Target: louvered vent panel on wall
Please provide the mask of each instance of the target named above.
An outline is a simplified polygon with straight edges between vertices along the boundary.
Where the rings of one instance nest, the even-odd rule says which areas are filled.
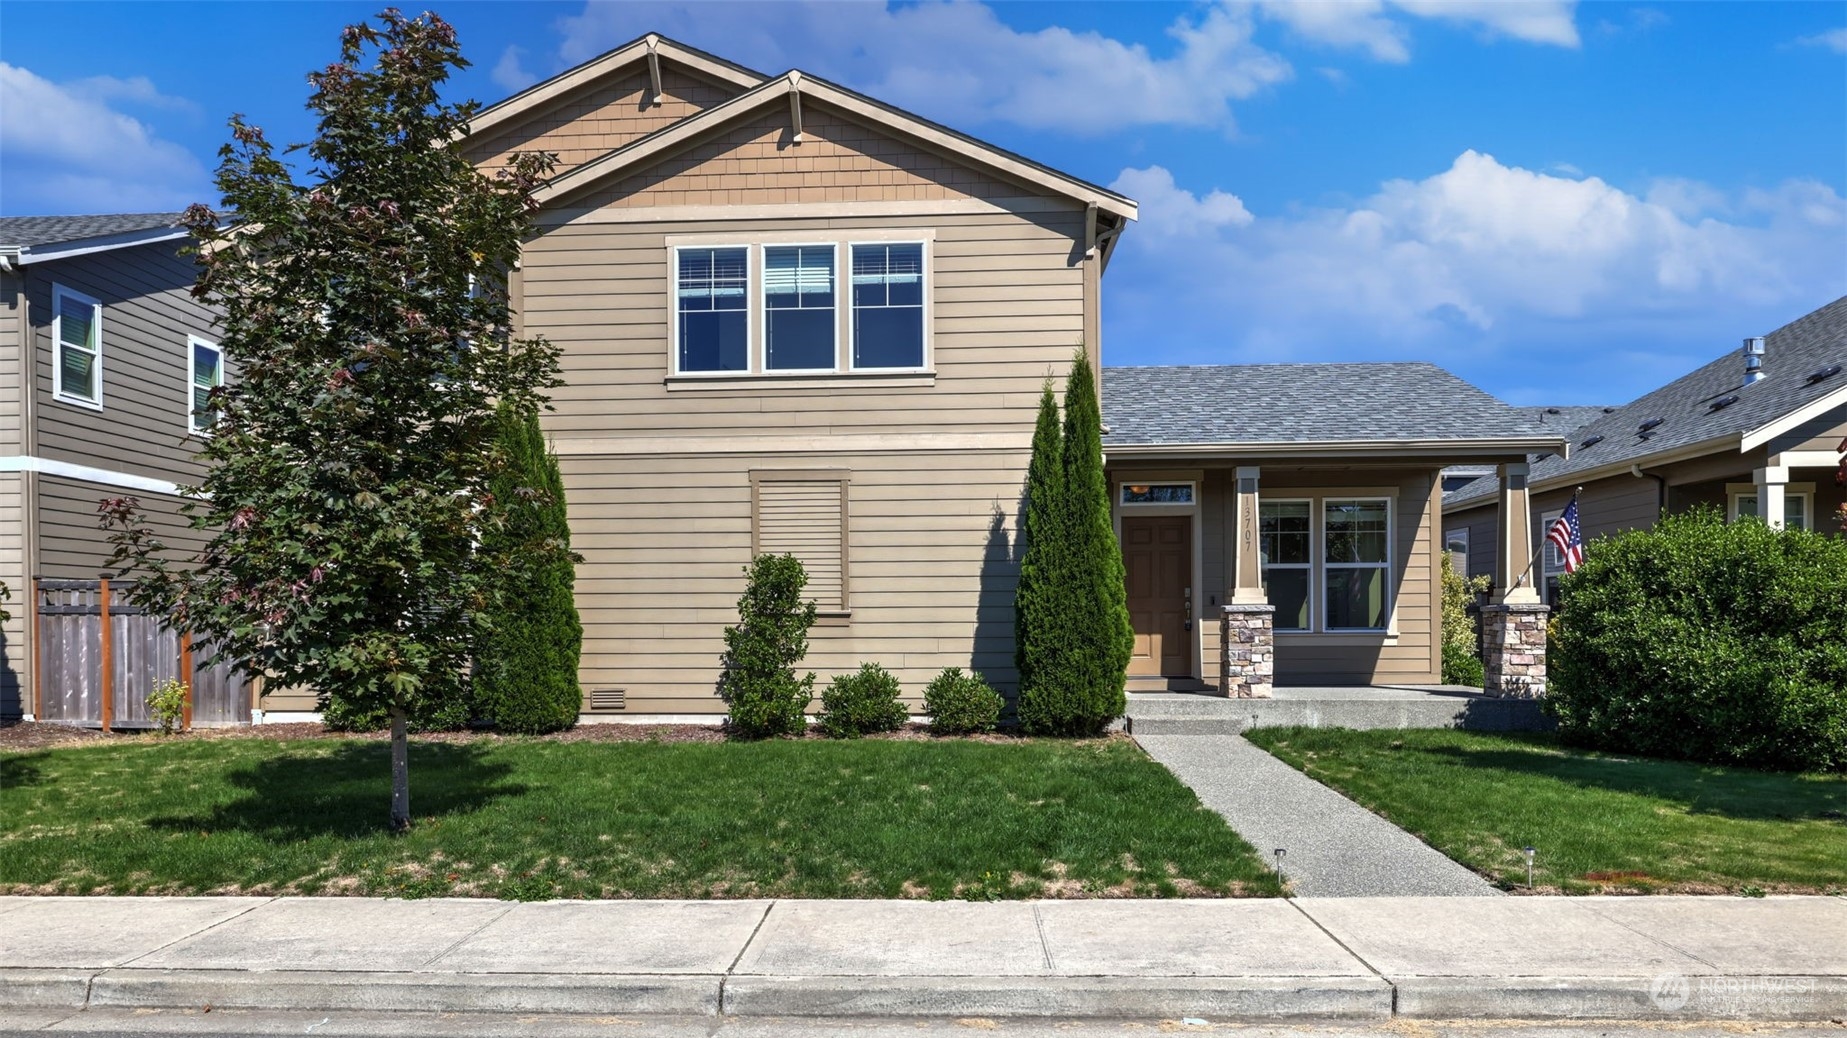
[[[757,486],[756,550],[758,554],[791,554],[802,563],[808,575],[807,594],[821,610],[845,610],[846,583],[843,482],[836,479],[761,479]]]
[[[619,688],[613,689],[593,689],[590,694],[590,707],[592,712],[607,712],[620,711],[626,709],[626,690]]]

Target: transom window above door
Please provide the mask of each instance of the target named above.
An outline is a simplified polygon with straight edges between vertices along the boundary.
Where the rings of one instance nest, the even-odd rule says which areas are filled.
[[[792,375],[929,372],[929,243],[925,241],[847,241],[835,242],[767,242],[751,244],[674,245],[672,252],[672,376]]]

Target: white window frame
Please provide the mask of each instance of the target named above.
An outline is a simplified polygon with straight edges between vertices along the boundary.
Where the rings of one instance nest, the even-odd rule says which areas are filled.
[[[771,375],[798,377],[837,374],[845,370],[843,362],[843,316],[846,310],[841,301],[842,287],[840,256],[841,241],[809,241],[767,242],[758,244],[755,251],[756,268],[760,275],[756,280],[753,302],[756,307],[758,326],[756,353],[751,358],[750,369]],[[771,368],[768,359],[770,311],[768,304],[767,251],[771,248],[825,248],[831,250],[833,278],[833,366],[824,368]]]
[[[842,241],[846,257],[844,282],[847,295],[845,326],[846,335],[845,370],[857,373],[919,373],[932,370],[932,286],[934,282],[931,241],[921,238],[871,239]],[[921,303],[920,309],[921,335],[920,365],[916,367],[860,367],[854,361],[857,351],[857,323],[854,319],[857,306],[852,289],[852,256],[854,248],[862,246],[890,246],[895,245],[917,245],[920,253]]]
[[[54,282],[52,289],[52,323],[51,328],[53,397],[57,401],[98,411],[104,410],[104,342],[103,308],[100,300]],[[93,314],[92,322],[95,344],[93,359],[96,393],[94,399],[66,392],[63,383],[62,352],[67,346],[62,337],[63,304],[67,298],[92,308]]]
[[[1321,574],[1319,583],[1324,591],[1328,571],[1334,569],[1382,569],[1384,573],[1383,592],[1384,624],[1374,627],[1332,627],[1324,614],[1315,614],[1319,630],[1329,633],[1348,634],[1352,633],[1385,634],[1391,631],[1395,602],[1391,580],[1395,571],[1394,544],[1396,525],[1393,497],[1373,495],[1332,495],[1318,499],[1319,505],[1317,512],[1319,522],[1314,528],[1318,544],[1314,559]],[[1385,558],[1380,563],[1331,563],[1326,560],[1327,514],[1329,502],[1340,503],[1382,503],[1385,508]]]
[[[1124,479],[1118,486],[1117,504],[1124,508],[1189,508],[1197,505],[1199,496],[1197,482],[1190,480],[1142,480]],[[1126,499],[1131,486],[1185,486],[1188,490],[1190,500],[1184,502],[1130,501]]]
[[[750,244],[731,241],[706,244],[678,244],[669,248],[668,300],[669,304],[670,346],[669,370],[675,378],[722,378],[759,373],[756,311],[758,307],[757,290],[760,283],[757,252]],[[746,368],[742,371],[719,370],[709,371],[685,371],[680,368],[680,312],[678,302],[680,255],[683,250],[712,251],[741,248],[745,255],[745,276]]]
[[[1457,575],[1465,579],[1469,578],[1470,544],[1470,527],[1463,527],[1444,532],[1443,552],[1451,556],[1452,568]],[[1452,546],[1460,544],[1459,552]],[[1460,554],[1460,562],[1455,558]]]
[[[1259,568],[1267,598],[1269,587],[1268,573],[1272,569],[1304,570],[1307,574],[1307,608],[1308,626],[1304,628],[1274,626],[1275,634],[1311,634],[1323,630],[1323,618],[1318,610],[1322,596],[1318,592],[1322,531],[1317,529],[1318,509],[1314,498],[1296,498],[1268,497],[1259,495],[1258,532]],[[1271,563],[1262,557],[1262,506],[1272,505],[1299,504],[1307,506],[1309,523],[1308,534],[1308,557],[1305,563]]]
[[[1812,482],[1791,482],[1784,485],[1786,505],[1791,501],[1799,501],[1801,506],[1802,530],[1814,530],[1813,510],[1816,485]],[[1741,514],[1740,506],[1743,499],[1757,499],[1759,495],[1757,484],[1727,484],[1727,519],[1731,522],[1737,521]]]
[[[187,335],[187,358],[186,382],[184,392],[184,401],[187,429],[191,434],[203,436],[210,435],[212,426],[199,424],[194,395],[197,385],[195,381],[197,350],[201,347],[211,350],[218,358],[218,381],[212,388],[222,387],[226,381],[225,358],[224,351],[219,344],[195,335]]]

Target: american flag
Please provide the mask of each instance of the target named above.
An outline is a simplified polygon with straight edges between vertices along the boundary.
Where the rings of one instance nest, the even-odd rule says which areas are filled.
[[[1574,497],[1559,518],[1554,521],[1547,531],[1547,541],[1556,547],[1562,557],[1567,573],[1574,573],[1583,561],[1583,545],[1576,497]]]

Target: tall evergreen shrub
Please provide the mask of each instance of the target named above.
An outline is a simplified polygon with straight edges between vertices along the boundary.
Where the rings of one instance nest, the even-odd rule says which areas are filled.
[[[1114,531],[1102,455],[1100,406],[1087,353],[1079,351],[1068,379],[1063,426],[1058,429],[1056,403],[1048,385],[1042,399],[1028,476],[1028,495],[1022,534],[1026,542],[1019,597],[1016,603],[1017,655],[1021,670],[1020,722],[1027,731],[1039,734],[1084,735],[1097,733],[1126,709],[1125,678],[1133,643],[1120,546]]]
[[[575,725],[583,698],[578,676],[583,631],[574,600],[574,566],[563,485],[556,458],[547,449],[536,413],[521,416],[503,407],[498,414],[500,447],[508,463],[489,485],[494,498],[505,506],[505,521],[482,538],[484,549],[514,551],[524,544],[546,541],[562,549],[547,564],[517,578],[518,584],[504,588],[477,661],[476,708],[479,715],[505,732],[538,733],[562,730]]]
[[[794,670],[806,655],[808,632],[816,620],[817,606],[801,596],[808,579],[801,563],[793,555],[759,555],[747,570],[747,586],[738,603],[739,623],[724,630],[725,652],[719,693],[728,706],[727,728],[742,739],[801,734],[806,728],[805,711],[813,699],[814,673],[798,677]]]

